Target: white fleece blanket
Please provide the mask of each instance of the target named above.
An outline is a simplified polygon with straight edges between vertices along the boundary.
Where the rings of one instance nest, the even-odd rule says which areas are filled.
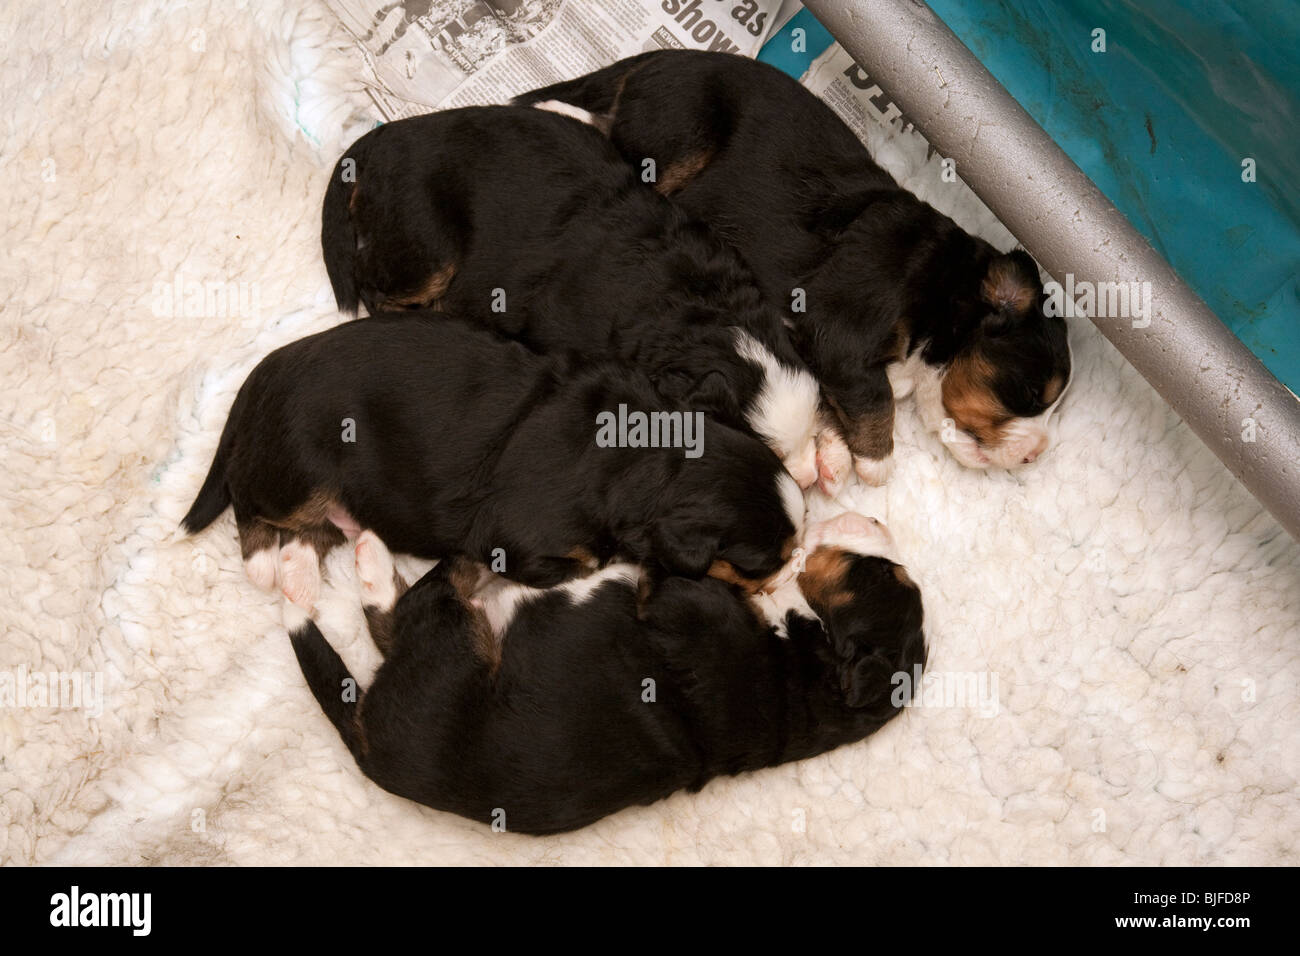
[[[875,738],[802,763],[711,783],[701,792],[626,811],[578,833],[543,840],[496,832],[389,796],[362,776],[303,684],[274,601],[245,580],[229,515],[193,541],[174,532],[207,467],[234,390],[257,359],[274,347],[337,322],[318,248],[319,206],[330,162],[370,122],[347,41],[314,3],[204,3],[152,0],[71,7],[21,0],[0,12],[4,179],[0,375],[3,531],[0,535],[0,860],[17,863],[1293,863],[1300,812],[1300,551],[1088,323],[1074,322],[1075,383],[1057,418],[1058,445],[1036,464],[1012,475],[966,472],[919,428],[909,402],[900,410],[898,471],[885,491],[852,490],[844,499],[886,518],[924,592],[933,671],[981,675],[997,705],[942,706],[935,690]],[[335,552],[321,626],[351,664],[366,674],[378,659],[363,632],[348,554]],[[921,148],[901,143],[886,159],[917,190],[999,243],[1007,236],[964,189],[941,187]],[[103,679],[100,706],[43,706],[31,674],[88,672]],[[234,283],[231,304],[166,301],[175,282]]]

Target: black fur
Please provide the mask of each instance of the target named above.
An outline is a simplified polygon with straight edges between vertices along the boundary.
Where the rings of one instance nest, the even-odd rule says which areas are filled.
[[[505,549],[507,577],[544,588],[584,570],[583,554],[605,561],[618,554],[672,573],[701,576],[717,561],[727,561],[741,577],[759,579],[776,572],[789,556],[795,528],[786,512],[779,487],[789,479],[773,453],[753,437],[705,420],[702,456],[688,459],[682,448],[598,448],[596,416],[625,402],[631,410],[660,411],[665,405],[643,377],[619,366],[545,359],[470,323],[441,317],[435,323],[390,317],[349,323],[282,347],[255,367],[234,402],[210,473],[184,524],[191,533],[204,528],[231,502],[241,531],[257,522],[298,531],[294,522],[323,523],[323,511],[295,518],[312,499],[327,499],[400,552],[432,558],[462,553],[490,565],[494,548]],[[347,419],[353,423],[355,441],[343,440]]]
[[[868,418],[884,428],[892,421],[892,397],[885,366],[920,347],[928,365],[945,366],[959,356],[980,356],[996,368],[991,391],[1008,416],[1033,417],[1045,410],[1071,372],[1064,320],[1042,314],[1042,287],[1034,261],[1020,251],[1005,256],[899,186],[873,160],[848,127],[814,95],[777,69],[739,56],[691,51],[656,51],[624,60],[584,77],[536,90],[515,99],[520,105],[556,99],[600,115],[614,145],[633,166],[650,157],[662,168],[690,156],[708,156],[704,169],[671,195],[672,200],[734,243],[752,267],[770,300],[781,305],[796,329],[796,344],[840,414],[846,436],[855,453],[881,457],[859,442]],[[985,279],[1005,273],[1017,296],[989,295]],[[793,289],[806,291],[806,312],[791,311]]]
[[[455,589],[446,561],[427,573],[396,604],[393,648],[371,685],[354,705],[341,700],[346,668],[312,622],[290,635],[309,686],[367,776],[392,793],[512,831],[539,835],[576,829],[631,805],[649,804],[683,788],[698,791],[709,779],[800,759],[864,738],[897,714],[892,675],[922,666],[925,656],[920,593],[884,558],[856,557],[850,576],[856,591],[852,608],[817,608],[830,627],[790,614],[786,639],[759,622],[742,598],[715,580],[669,579],[657,590],[640,620],[633,586],[608,581],[580,606],[553,592],[523,606],[504,634],[499,664],[474,653],[475,611]],[[653,681],[654,702],[646,701],[647,681]]]
[[[458,109],[392,122],[369,132],[350,147],[336,166],[325,196],[322,232],[323,253],[340,309],[356,314],[359,301],[374,315],[412,302],[475,319],[545,355],[565,351],[619,358],[645,371],[665,397],[709,412],[733,427],[753,427],[747,414],[763,382],[755,365],[737,356],[733,328],[742,328],[787,366],[804,370],[776,311],[766,303],[741,257],[703,226],[641,184],[637,175],[597,131],[572,119],[537,110],[498,106]]]

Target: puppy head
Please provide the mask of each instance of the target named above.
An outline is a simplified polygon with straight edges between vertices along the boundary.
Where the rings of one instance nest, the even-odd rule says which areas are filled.
[[[834,519],[809,527],[803,544],[808,552],[798,583],[805,600],[824,623],[845,704],[852,708],[872,708],[889,703],[893,673],[924,654],[923,615],[920,591],[894,556],[894,544],[888,530],[876,520],[847,512]]]
[[[667,491],[671,496],[651,532],[651,544],[660,563],[671,572],[689,577],[714,576],[753,591],[788,562],[803,526],[804,500],[800,489],[774,453],[754,438],[720,427],[710,430],[702,457],[684,462],[678,478]]]
[[[1065,320],[1043,313],[1045,297],[1035,263],[1025,252],[1017,251],[991,257],[980,282],[973,307],[976,316],[964,345],[943,372],[937,393],[918,388],[918,400],[931,404],[926,424],[938,432],[959,462],[971,468],[1012,468],[1034,461],[1050,444],[1047,423],[1070,378],[1071,364]]]

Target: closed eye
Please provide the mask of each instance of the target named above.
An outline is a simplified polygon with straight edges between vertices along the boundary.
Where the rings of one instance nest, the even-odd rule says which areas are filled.
[[[962,426],[961,430],[976,442],[980,447],[985,447],[991,439],[983,437],[979,432],[995,436],[1012,420],[1012,416],[1005,416],[992,420],[987,426],[981,426],[978,431],[973,428]]]

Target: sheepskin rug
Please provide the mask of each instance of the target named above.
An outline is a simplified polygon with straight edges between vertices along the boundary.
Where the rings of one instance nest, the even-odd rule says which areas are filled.
[[[842,501],[886,519],[924,592],[933,672],[943,681],[876,737],[812,760],[710,784],[701,792],[626,811],[581,832],[542,840],[498,832],[391,797],[362,777],[304,685],[273,599],[245,581],[230,515],[191,541],[175,531],[206,470],[234,392],[255,361],[275,347],[338,322],[318,250],[318,210],[330,164],[347,142],[374,124],[353,51],[326,10],[312,2],[205,3],[153,0],[68,6],[19,0],[0,12],[5,204],[0,379],[3,531],[0,535],[0,860],[12,863],[139,864],[813,864],[1293,864],[1300,813],[1300,551],[1088,322],[1072,323],[1076,378],[1056,421],[1058,444],[1036,464],[1010,475],[965,471],[919,428],[910,401],[900,408],[898,470],[886,490],[851,488]],[[872,144],[905,184],[1002,246],[1012,239],[963,187],[943,184],[921,141]],[[321,627],[361,676],[378,662],[363,629],[349,553],[331,555]],[[97,707],[38,696],[33,674],[88,674],[103,683]],[[226,304],[188,295],[192,282],[227,286]]]

